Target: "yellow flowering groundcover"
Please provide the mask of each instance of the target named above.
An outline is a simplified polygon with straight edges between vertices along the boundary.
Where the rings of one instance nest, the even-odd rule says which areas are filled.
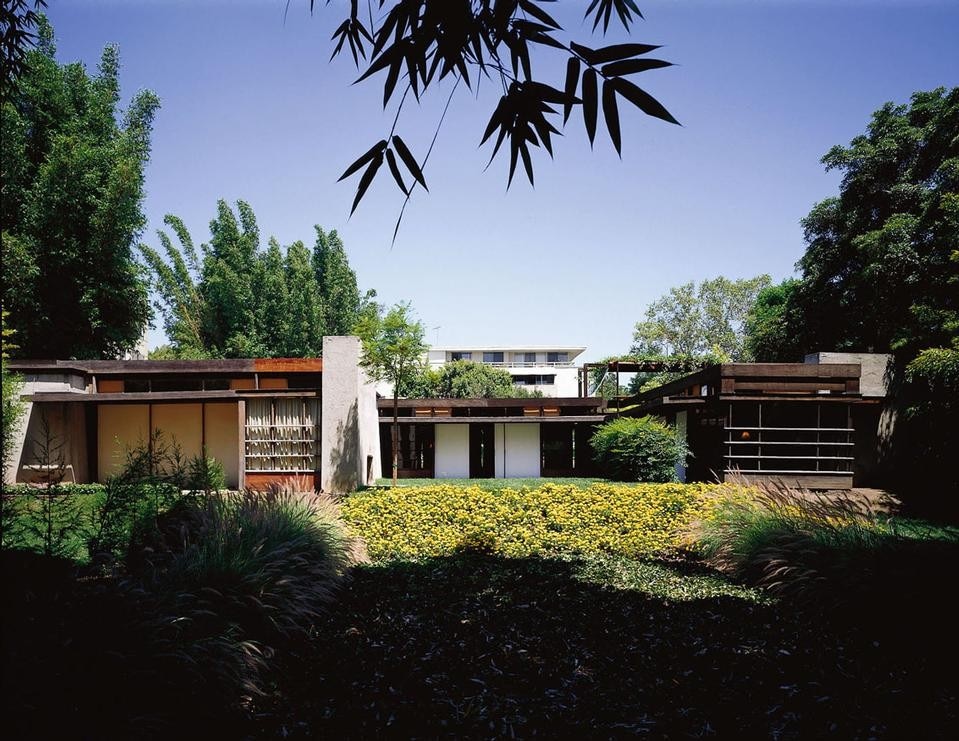
[[[684,545],[691,523],[709,515],[716,486],[705,484],[641,484],[595,483],[585,486],[545,484],[540,487],[486,491],[475,485],[435,485],[360,492],[349,497],[342,504],[343,517],[355,534],[365,539],[372,559],[432,557],[447,555],[463,549],[480,550],[507,557],[606,553],[633,557],[652,556]]]

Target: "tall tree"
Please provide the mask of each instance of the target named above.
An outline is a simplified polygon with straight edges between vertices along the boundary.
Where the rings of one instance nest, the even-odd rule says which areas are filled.
[[[735,361],[749,360],[745,339],[745,324],[748,313],[758,293],[771,282],[767,274],[748,279],[731,280],[721,276],[711,280],[705,280],[697,286],[693,281],[671,289],[669,293],[647,306],[645,321],[638,322],[635,327],[631,354],[640,357],[697,357],[711,355],[723,356]]]
[[[283,354],[290,356],[319,356],[322,351],[322,339],[325,333],[323,301],[312,265],[310,252],[301,241],[296,241],[288,248],[286,257],[285,270],[289,301],[288,310],[289,314],[288,331]]]
[[[144,168],[149,156],[152,120],[160,102],[147,90],[135,95],[124,113],[119,112],[119,56],[116,46],[105,47],[96,76],[89,76],[82,64],[58,65],[51,27],[41,18],[38,47],[28,52],[22,75],[3,103],[1,116],[3,196],[0,217],[3,247],[3,300],[18,338],[18,354],[27,357],[116,357],[137,344],[148,322],[150,311],[146,278],[133,256],[133,243],[145,224],[142,209]]]
[[[791,362],[801,360],[806,352],[816,348],[804,346],[801,333],[796,331],[801,323],[800,318],[795,315],[794,296],[799,286],[799,280],[789,277],[779,284],[768,286],[759,292],[746,318],[746,345],[748,353],[755,361],[762,362],[787,361]]]
[[[235,211],[222,199],[218,204],[216,217],[210,224],[211,240],[197,248],[181,220],[169,214],[164,221],[174,232],[178,244],[164,231],[157,232],[161,250],[141,243],[140,250],[153,277],[157,299],[155,305],[161,316],[170,345],[163,348],[164,356],[189,357],[319,356],[324,334],[351,334],[363,307],[376,295],[374,291],[361,298],[341,240],[336,234],[316,227],[317,243],[312,253],[301,241],[284,250],[273,237],[266,251],[260,250],[260,232],[252,207],[238,200]]]
[[[217,210],[217,217],[210,222],[211,240],[204,252],[199,290],[205,299],[204,330],[207,346],[214,354],[229,357],[254,357],[261,354],[256,335],[254,282],[257,271],[257,254],[259,246],[259,231],[253,211],[245,201],[237,201],[238,218],[225,201],[219,200]]]
[[[959,292],[955,287],[956,265],[950,257],[959,242],[959,87],[914,93],[909,105],[887,104],[874,113],[866,133],[853,139],[848,147],[834,146],[822,160],[827,169],[843,173],[839,195],[817,203],[803,222],[807,249],[798,264],[802,279],[789,294],[776,332],[781,344],[770,341],[764,354],[770,359],[790,358],[796,341],[808,349],[895,352],[906,363],[923,348],[948,346],[959,331]]]
[[[355,273],[349,264],[343,243],[336,231],[326,233],[321,227],[315,226],[316,238],[313,254],[313,266],[320,291],[324,299],[324,318],[326,332],[331,335],[347,335],[352,333],[359,318],[360,297]]]
[[[392,459],[392,485],[397,486],[398,458],[398,401],[400,389],[409,383],[418,371],[422,356],[428,349],[425,339],[425,329],[421,322],[412,318],[412,310],[409,304],[398,303],[384,313],[381,307],[363,312],[357,327],[357,332],[362,342],[362,365],[373,380],[389,382],[393,388]]]
[[[257,283],[257,294],[259,298],[257,309],[257,335],[268,354],[285,354],[291,332],[290,326],[291,320],[289,309],[289,293],[285,269],[283,252],[277,240],[271,237],[267,251],[260,256]],[[278,352],[271,353],[271,349]]]

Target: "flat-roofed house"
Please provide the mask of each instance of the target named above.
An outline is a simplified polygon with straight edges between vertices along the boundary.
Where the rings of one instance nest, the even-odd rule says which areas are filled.
[[[311,477],[326,491],[343,492],[373,481],[381,475],[375,390],[359,365],[360,343],[356,337],[325,337],[323,358],[154,361],[146,360],[10,361],[9,368],[23,377],[26,411],[16,441],[12,464],[4,472],[4,482],[41,480],[52,462],[43,460],[37,444],[47,428],[56,444],[56,466],[68,482],[102,482],[121,469],[127,448],[148,444],[158,430],[167,442],[175,441],[187,458],[205,453],[223,464],[229,488],[258,487],[290,477]]]

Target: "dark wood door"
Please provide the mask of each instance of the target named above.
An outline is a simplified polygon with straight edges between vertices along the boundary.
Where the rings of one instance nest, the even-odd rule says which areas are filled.
[[[469,427],[470,478],[494,478],[494,425],[490,423],[472,423]]]

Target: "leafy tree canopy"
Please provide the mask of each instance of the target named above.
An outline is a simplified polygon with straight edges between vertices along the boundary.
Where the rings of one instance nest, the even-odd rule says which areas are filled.
[[[260,250],[260,232],[253,211],[247,203],[238,201],[235,213],[225,201],[218,201],[217,216],[210,222],[211,240],[197,248],[184,224],[177,216],[167,215],[165,220],[180,246],[163,230],[158,231],[160,250],[141,244],[140,249],[153,275],[158,305],[170,343],[150,357],[205,358],[230,357],[316,357],[322,353],[322,336],[352,333],[362,307],[375,293],[361,297],[342,242],[335,231],[328,233],[318,226],[312,251],[299,240],[284,250],[273,237],[265,251]]]
[[[402,396],[413,398],[519,398],[537,396],[542,396],[541,392],[532,392],[520,386],[515,385],[512,377],[506,370],[474,361],[460,360],[449,362],[436,369],[422,367],[408,385],[399,389]]]
[[[398,398],[401,389],[410,385],[419,371],[422,357],[428,349],[425,339],[425,329],[421,321],[413,319],[411,306],[407,303],[398,303],[388,310],[371,303],[361,312],[356,331],[362,342],[361,364],[372,380],[387,382],[393,386],[392,463],[392,486],[396,486],[398,467]]]
[[[26,53],[21,77],[4,100],[0,120],[3,196],[0,208],[3,271],[2,296],[20,347],[17,354],[26,357],[114,358],[136,345],[148,321],[150,312],[146,279],[134,258],[133,243],[146,222],[141,209],[143,194],[143,171],[149,155],[151,125],[160,101],[148,90],[135,94],[125,112],[119,112],[119,55],[115,45],[104,48],[96,76],[90,77],[82,64],[58,65],[51,27],[41,17],[38,47]]]
[[[669,293],[650,304],[646,311],[645,320],[635,325],[631,355],[643,357],[697,357],[713,356],[728,360],[741,361],[750,359],[745,339],[745,321],[758,293],[771,282],[767,274],[748,279],[731,280],[721,276],[698,284],[693,281],[671,289]]]
[[[817,203],[803,222],[807,249],[798,264],[802,279],[786,289],[784,303],[777,304],[768,296],[756,312],[756,333],[751,339],[758,356],[770,360],[793,360],[798,346],[807,350],[892,351],[907,361],[924,348],[949,346],[959,332],[959,285],[954,254],[959,244],[959,88],[914,93],[908,106],[888,103],[874,113],[866,133],[854,138],[848,147],[834,146],[822,159],[827,169],[843,173],[839,195]]]
[[[553,137],[562,135],[556,125],[565,125],[574,109],[579,107],[590,144],[594,142],[600,109],[613,147],[621,153],[622,143],[619,106],[623,102],[665,122],[678,123],[660,102],[636,84],[634,75],[671,66],[670,62],[647,56],[660,47],[642,43],[620,43],[602,46],[581,44],[564,38],[564,29],[546,9],[546,0],[382,0],[362,5],[352,0],[349,14],[334,32],[334,57],[348,48],[362,81],[383,73],[383,108],[397,98],[395,121],[388,133],[351,164],[340,179],[361,173],[353,205],[354,211],[384,163],[407,201],[417,184],[426,190],[425,165],[433,147],[417,158],[398,133],[403,106],[411,97],[417,100],[448,77],[446,110],[463,86],[474,92],[484,79],[492,82],[500,94],[479,143],[491,143],[491,160],[508,144],[510,184],[520,159],[530,184],[534,181],[532,152],[538,148],[553,156]],[[585,18],[595,32],[601,24],[604,36],[612,22],[620,24],[628,34],[641,14],[634,0],[595,0],[586,7]],[[545,51],[566,59],[565,78],[546,82],[533,71]]]
[[[801,281],[793,278],[788,278],[779,284],[767,286],[757,294],[755,302],[749,311],[746,321],[746,344],[747,354],[757,361],[800,361],[811,348],[803,345],[803,338],[792,330],[801,323],[799,317],[794,315],[796,311],[794,299]]]

